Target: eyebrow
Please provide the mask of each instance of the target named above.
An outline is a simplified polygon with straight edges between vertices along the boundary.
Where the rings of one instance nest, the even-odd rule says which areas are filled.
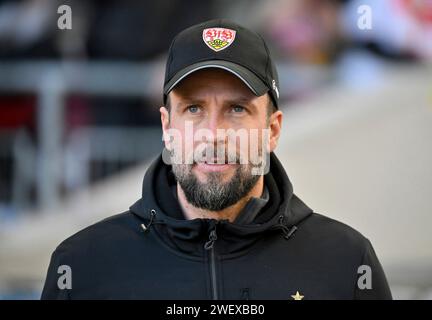
[[[254,110],[255,112],[258,108],[258,106],[253,102],[253,98],[247,98],[239,97],[241,98],[232,99],[225,101],[226,104],[231,105],[236,105],[246,106]]]
[[[195,98],[182,97],[180,101],[176,103],[176,108],[180,107],[184,105],[190,105],[194,104],[200,105],[204,104],[205,101],[204,100],[194,99]]]
[[[256,104],[252,102],[253,98],[239,97],[240,98],[235,98],[226,100],[224,101],[224,105],[233,105],[237,104],[242,105],[246,105],[251,107],[255,109],[257,108]],[[176,104],[176,108],[178,108],[184,105],[201,105],[205,104],[206,101],[201,99],[197,99],[192,97],[183,96],[180,101]]]

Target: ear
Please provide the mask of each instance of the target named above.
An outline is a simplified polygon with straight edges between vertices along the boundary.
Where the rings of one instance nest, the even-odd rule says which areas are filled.
[[[269,120],[270,138],[270,142],[269,146],[270,152],[272,152],[276,149],[281,132],[283,116],[283,112],[279,110],[278,110],[271,115]]]
[[[169,144],[170,140],[168,134],[167,136],[167,131],[169,128],[169,113],[168,109],[164,106],[161,106],[159,110],[160,111],[161,119],[161,123],[163,134],[163,138],[165,145],[166,148],[169,149]]]

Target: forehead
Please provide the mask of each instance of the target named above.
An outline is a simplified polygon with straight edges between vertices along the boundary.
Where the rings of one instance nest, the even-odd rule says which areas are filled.
[[[207,69],[199,70],[189,75],[180,82],[172,91],[172,97],[183,98],[205,98],[205,96],[212,95],[225,96],[231,98],[252,99],[257,97],[244,82],[230,72],[221,69],[213,68],[209,68]]]

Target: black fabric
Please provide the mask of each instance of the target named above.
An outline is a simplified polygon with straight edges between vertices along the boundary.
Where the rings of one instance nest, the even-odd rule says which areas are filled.
[[[264,189],[262,194],[260,198],[253,197],[247,202],[245,206],[242,210],[238,215],[234,221],[234,223],[239,224],[247,224],[252,223],[260,212],[267,204],[269,200],[269,195],[268,188],[264,185]]]
[[[382,268],[369,241],[358,232],[346,225],[314,212],[293,193],[292,185],[277,157],[271,153],[270,171],[264,178],[271,199],[250,224],[237,224],[225,220],[203,219],[185,220],[178,203],[171,190],[175,182],[169,166],[165,165],[160,157],[154,161],[144,177],[142,197],[124,213],[108,218],[81,231],[61,243],[53,253],[41,299],[256,299],[291,299],[297,291],[307,299],[391,299],[391,294]],[[57,269],[62,265],[70,266],[72,273],[72,289],[62,289],[58,287],[59,274]],[[360,276],[359,267],[366,264],[371,268],[372,289],[360,289],[357,283]]]
[[[213,19],[190,27],[179,33],[173,40],[169,49],[165,73],[163,101],[166,102],[167,95],[177,81],[190,72],[191,66],[201,66],[207,63],[212,64],[216,61],[227,62],[224,66],[236,73],[252,87],[257,95],[263,95],[267,90],[276,108],[279,106],[279,92],[277,88],[279,87],[279,80],[277,71],[267,46],[262,37],[256,33],[232,21],[225,19]],[[222,28],[236,31],[233,42],[220,51],[215,51],[208,46],[204,40],[203,31],[215,28]]]

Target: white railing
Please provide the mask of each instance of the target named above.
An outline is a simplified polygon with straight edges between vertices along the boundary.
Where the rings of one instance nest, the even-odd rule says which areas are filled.
[[[51,207],[59,202],[61,185],[66,176],[66,183],[77,183],[77,178],[71,178],[71,172],[81,177],[81,182],[88,181],[88,167],[94,155],[100,158],[102,153],[106,160],[121,162],[139,160],[145,152],[149,150],[148,142],[145,149],[137,148],[139,141],[150,135],[152,139],[156,138],[154,129],[139,128],[129,129],[93,129],[74,133],[65,146],[64,121],[65,98],[69,93],[89,95],[145,97],[152,94],[152,82],[160,68],[157,63],[95,62],[90,63],[34,61],[30,62],[0,63],[0,94],[21,93],[34,93],[37,98],[37,125],[38,145],[37,149],[23,132],[19,133],[13,141],[13,160],[15,169],[13,173],[12,200],[18,206],[28,202],[28,186],[30,181],[36,184],[37,204],[43,208]],[[77,171],[76,162],[70,157],[72,149],[81,153],[86,144],[85,139],[95,140],[99,143],[93,143],[89,153],[76,156],[76,160],[85,159]],[[130,143],[134,147],[128,150]],[[34,174],[34,182],[30,175]],[[157,140],[161,141],[160,135]]]

